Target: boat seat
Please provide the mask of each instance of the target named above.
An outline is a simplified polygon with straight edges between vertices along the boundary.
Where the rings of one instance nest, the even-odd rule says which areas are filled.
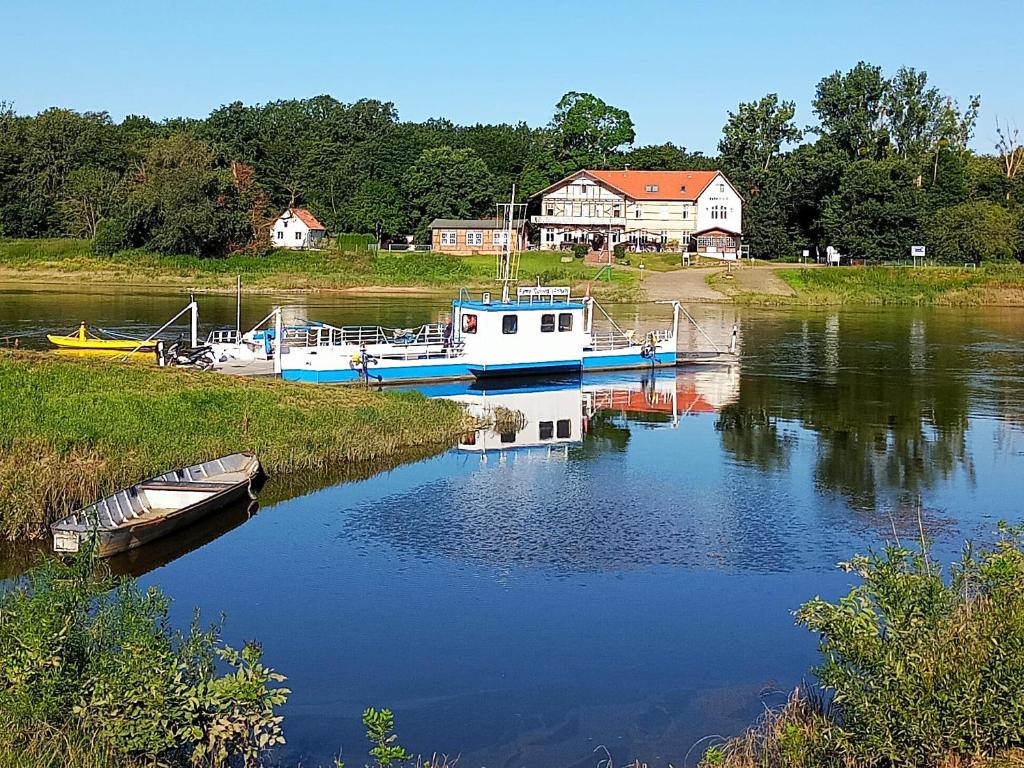
[[[216,482],[194,481],[183,480],[177,481],[152,480],[143,482],[138,485],[139,490],[195,491],[207,491],[216,492],[232,488],[236,484],[229,482]]]

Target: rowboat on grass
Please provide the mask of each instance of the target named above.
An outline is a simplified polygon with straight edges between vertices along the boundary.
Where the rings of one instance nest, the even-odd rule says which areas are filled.
[[[53,550],[60,553],[77,552],[82,545],[95,538],[96,554],[105,557],[138,547],[206,517],[213,512],[245,497],[253,497],[252,484],[260,472],[259,461],[254,454],[246,452],[233,454],[173,471],[145,480],[85,507],[52,524]]]
[[[128,337],[122,338],[105,338],[92,333],[83,322],[77,331],[66,336],[56,335],[47,335],[47,339],[58,348],[67,349],[118,351],[151,350],[157,345],[156,339],[147,341]]]

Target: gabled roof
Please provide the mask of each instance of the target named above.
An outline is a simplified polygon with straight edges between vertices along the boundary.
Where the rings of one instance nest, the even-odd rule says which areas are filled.
[[[279,218],[287,218],[291,216],[299,219],[312,230],[322,230],[326,231],[326,229],[316,218],[310,211],[304,208],[289,208],[284,211]]]
[[[720,173],[719,171],[652,171],[630,170],[595,170],[583,169],[538,192],[536,196],[557,188],[582,176],[588,176],[632,199],[638,200],[695,201]]]
[[[486,229],[493,230],[505,228],[505,224],[495,219],[449,219],[439,218],[432,221],[429,226],[430,229]],[[515,220],[513,223],[513,229],[517,229],[521,228],[523,224],[523,220]]]

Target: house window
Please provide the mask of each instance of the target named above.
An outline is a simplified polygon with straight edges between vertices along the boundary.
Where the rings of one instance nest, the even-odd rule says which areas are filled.
[[[640,219],[642,214],[641,207],[638,205],[635,209],[635,218]]]
[[[516,334],[518,329],[518,316],[514,314],[510,315],[504,315],[502,319],[502,334],[509,335]]]
[[[494,245],[504,245],[508,243],[508,231],[493,231],[492,241]]]
[[[482,246],[483,242],[483,233],[480,231],[467,231],[466,236],[466,242],[467,246]]]
[[[539,440],[548,440],[552,439],[554,432],[554,423],[551,421],[541,421],[539,424]]]
[[[276,234],[278,239],[280,240],[284,238],[284,232],[279,230]]]
[[[686,220],[689,216],[689,206],[684,206],[682,210],[682,219]]]
[[[298,231],[296,231],[295,234],[295,239],[297,240],[301,240],[302,238],[302,233]]]
[[[621,209],[619,206],[615,206],[613,210],[613,217],[617,217],[615,218],[621,217]]]
[[[559,438],[571,438],[571,421],[568,419],[564,419],[556,421],[556,436]]]
[[[283,222],[283,227],[286,228],[288,227],[288,223],[290,223],[286,220],[284,221]]]
[[[724,193],[725,191],[725,184],[721,182],[718,186],[719,190],[719,193]]]
[[[545,242],[555,242],[555,231],[551,229],[545,229]]]
[[[560,313],[559,316],[558,328],[559,332],[567,332],[572,330],[573,324],[573,317],[571,313]]]
[[[468,334],[475,334],[477,331],[477,314],[462,314],[462,332]]]
[[[457,231],[441,231],[441,246],[453,246],[457,244]]]
[[[555,214],[555,210],[553,207],[549,207],[545,210],[547,211],[546,215],[549,216],[554,216]]]
[[[655,193],[659,191],[659,186],[656,184],[650,184],[645,186],[645,191],[649,193]]]
[[[547,333],[554,332],[555,328],[555,314],[542,314],[541,319],[541,324],[540,329],[542,333]]]

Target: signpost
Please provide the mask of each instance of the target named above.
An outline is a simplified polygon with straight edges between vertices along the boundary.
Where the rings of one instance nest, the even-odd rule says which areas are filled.
[[[918,258],[923,260],[926,254],[926,247],[922,245],[915,245],[911,247],[911,255],[913,259],[914,265],[916,268]]]

